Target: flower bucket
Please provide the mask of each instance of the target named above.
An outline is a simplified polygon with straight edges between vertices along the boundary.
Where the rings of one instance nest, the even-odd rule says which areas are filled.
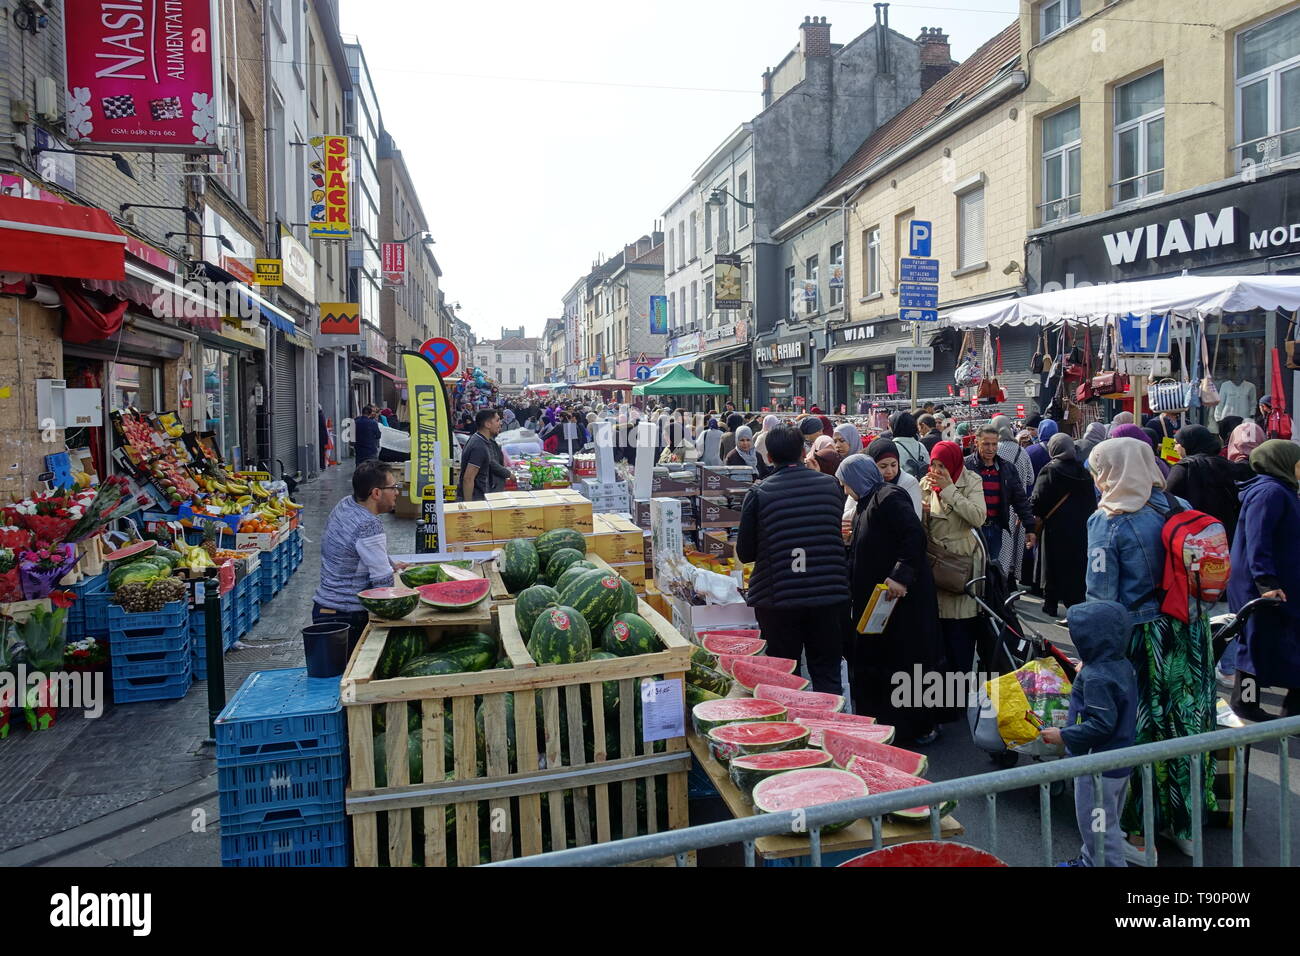
[[[33,731],[47,730],[54,725],[58,708],[49,702],[50,692],[49,678],[47,677],[27,692],[24,704],[24,714],[28,727]]]

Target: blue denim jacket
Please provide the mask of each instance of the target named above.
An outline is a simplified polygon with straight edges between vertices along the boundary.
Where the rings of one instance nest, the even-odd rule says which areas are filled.
[[[1146,506],[1134,513],[1111,516],[1098,509],[1088,520],[1087,601],[1117,601],[1129,611],[1133,625],[1149,623],[1161,616],[1159,586],[1163,577],[1165,550],[1161,538],[1162,528],[1169,514],[1164,491],[1156,490]],[[1177,498],[1183,508],[1191,507],[1183,499]]]

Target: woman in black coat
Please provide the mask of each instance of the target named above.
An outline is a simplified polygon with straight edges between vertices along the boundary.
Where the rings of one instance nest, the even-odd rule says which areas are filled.
[[[1172,466],[1166,482],[1166,491],[1186,500],[1192,508],[1213,516],[1223,523],[1229,541],[1233,540],[1240,509],[1240,503],[1234,468],[1228,460],[1218,455],[1221,449],[1220,441],[1206,426],[1188,425],[1178,431],[1176,445],[1183,458]]]
[[[1037,476],[1031,500],[1032,513],[1039,519],[1039,555],[1037,578],[1044,591],[1043,613],[1054,619],[1060,611],[1085,600],[1087,561],[1087,523],[1097,506],[1093,479],[1079,460],[1073,439],[1059,432],[1050,439],[1047,447],[1050,459]]]
[[[942,645],[935,586],[927,558],[927,538],[907,491],[886,482],[873,459],[859,453],[846,458],[836,473],[848,494],[858,500],[848,552],[851,610],[849,643],[852,649],[852,686],[854,710],[896,728],[896,743],[917,745],[933,742],[937,735],[935,709],[923,706],[924,675],[943,672]],[[882,634],[858,634],[855,629],[877,585],[886,584],[891,594],[900,598]],[[906,694],[906,705],[896,706],[895,692]],[[907,681],[899,688],[894,679],[897,674],[906,675]]]

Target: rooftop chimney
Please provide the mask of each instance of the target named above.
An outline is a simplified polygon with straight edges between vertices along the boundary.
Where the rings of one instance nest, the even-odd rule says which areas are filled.
[[[830,35],[830,25],[825,17],[805,17],[805,21],[800,26],[800,39],[799,50],[802,57],[821,56],[829,56],[831,52]]]
[[[931,28],[923,27],[916,40],[919,50],[920,64],[922,68],[921,86],[923,92],[954,68],[955,64],[952,62],[949,38],[939,27]]]
[[[886,75],[892,73],[892,66],[890,62],[888,10],[889,6],[888,2],[878,2],[874,4],[876,22],[874,29],[877,48],[877,74]]]

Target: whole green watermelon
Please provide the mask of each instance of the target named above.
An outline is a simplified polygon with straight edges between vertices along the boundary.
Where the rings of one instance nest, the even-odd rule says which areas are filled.
[[[566,570],[576,562],[584,561],[583,553],[571,548],[562,548],[552,555],[545,566],[545,578],[549,583],[554,584],[562,574]]]
[[[617,709],[619,701],[619,681],[603,681],[602,685],[603,703],[607,726],[617,718]],[[600,650],[592,652],[591,661],[617,659],[618,655],[605,650]]]
[[[410,588],[417,588],[423,585],[440,582],[442,578],[437,564],[420,565],[403,570],[399,576],[402,584]]]
[[[561,606],[547,609],[535,622],[526,646],[529,653],[538,664],[563,664],[589,661],[592,651],[591,632],[587,623],[579,612],[572,607]]]
[[[182,559],[180,552],[164,547],[160,545],[152,552],[152,556],[162,558],[169,562],[170,567],[174,569],[181,563]]]
[[[514,711],[514,693],[505,693],[504,698],[504,704],[509,767],[513,769],[516,764],[516,729]],[[484,696],[480,701],[476,710],[475,718],[477,731],[477,744],[481,763],[486,764],[485,742],[487,738],[485,727],[485,707],[488,696]]]
[[[108,589],[114,592],[121,584],[133,582],[149,582],[168,575],[158,568],[153,562],[142,559],[138,559],[120,564],[109,572]]]
[[[447,655],[439,654],[425,654],[408,661],[398,674],[399,677],[433,676],[459,673],[463,671],[457,662]]]
[[[638,596],[634,587],[627,579],[621,577],[621,587],[623,594],[623,603],[620,611],[627,613],[637,613],[639,609]]]
[[[602,632],[602,646],[604,650],[619,656],[630,656],[658,652],[661,648],[661,643],[653,627],[638,615],[631,613],[618,613]]]
[[[500,568],[503,581],[509,593],[516,594],[536,583],[541,568],[538,552],[532,541],[527,539],[515,539],[504,546],[500,560]]]
[[[428,652],[427,634],[423,628],[406,627],[389,629],[385,645],[376,669],[376,675],[381,679],[396,677],[407,663],[419,656]]]
[[[559,591],[561,606],[574,608],[582,615],[594,634],[600,634],[617,613],[622,610],[625,599],[622,587],[623,579],[613,571],[592,570],[585,573]]]
[[[540,562],[544,568],[553,555],[561,549],[570,548],[578,551],[581,555],[585,555],[587,551],[586,538],[579,532],[573,529],[564,528],[547,531],[536,539],[536,548]]]
[[[495,638],[482,632],[475,632],[470,634],[447,637],[434,647],[432,655],[445,657],[454,662],[460,671],[473,672],[492,668],[497,662],[497,642]]]
[[[532,627],[539,615],[548,607],[559,605],[559,594],[554,588],[539,584],[525,589],[517,596],[514,607],[515,618],[520,634],[525,640],[531,635]]]
[[[562,591],[566,586],[579,578],[582,572],[596,570],[596,565],[589,561],[583,560],[572,563],[554,583],[553,587],[558,591]]]

